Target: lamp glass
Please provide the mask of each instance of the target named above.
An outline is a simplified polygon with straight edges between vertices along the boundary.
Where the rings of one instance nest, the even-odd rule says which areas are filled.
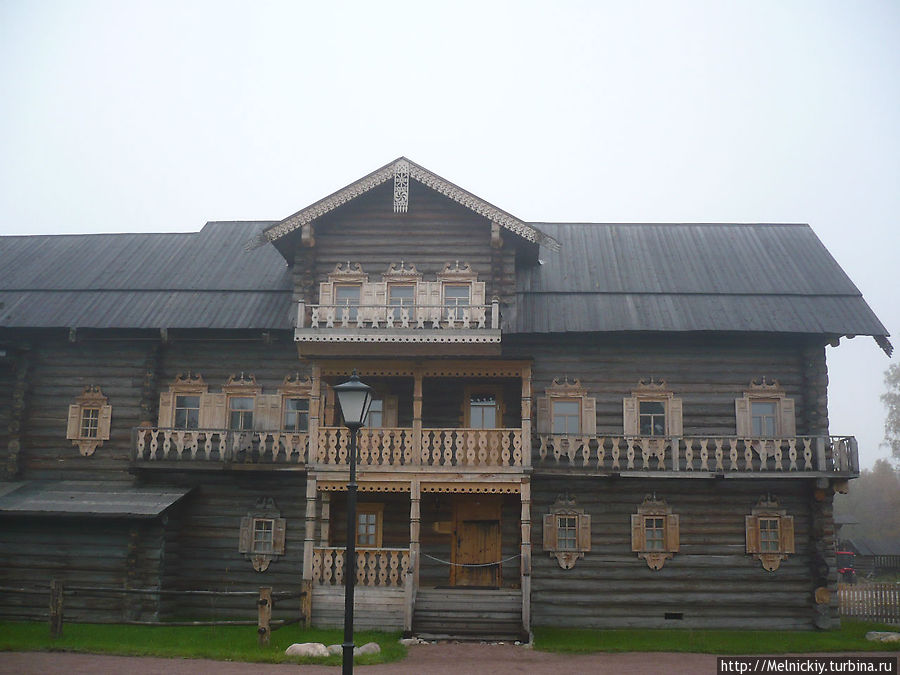
[[[358,427],[362,425],[368,413],[372,398],[373,389],[359,380],[354,370],[350,380],[334,387],[342,412],[345,425]]]

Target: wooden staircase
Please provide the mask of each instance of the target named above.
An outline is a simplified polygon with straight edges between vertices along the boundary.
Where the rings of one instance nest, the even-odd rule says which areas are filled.
[[[422,588],[417,593],[413,618],[413,634],[424,639],[494,640],[499,641],[529,640],[522,627],[522,597],[520,589],[484,589],[457,587],[453,588]]]

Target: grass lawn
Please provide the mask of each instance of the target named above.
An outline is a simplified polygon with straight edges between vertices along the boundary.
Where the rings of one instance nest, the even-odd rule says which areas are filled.
[[[258,647],[255,626],[185,627],[110,625],[64,623],[62,638],[50,639],[48,623],[44,622],[0,622],[0,651],[69,651],[139,656],[173,657],[275,663],[283,662],[340,665],[342,656],[338,655],[322,659],[288,657],[283,653],[291,643],[320,642],[329,645],[343,643],[343,630],[304,629],[297,625],[287,626],[273,632],[269,647]],[[405,658],[407,649],[399,644],[400,632],[358,631],[353,637],[357,647],[372,641],[379,643],[381,654],[359,656],[354,660],[358,665],[391,662]]]
[[[757,631],[664,629],[654,630],[603,630],[539,627],[534,629],[534,647],[539,650],[571,653],[645,651],[687,652],[721,654],[766,654],[820,652],[874,651],[900,651],[900,643],[880,643],[867,641],[864,636],[867,631],[899,631],[898,627],[843,619],[841,631]]]

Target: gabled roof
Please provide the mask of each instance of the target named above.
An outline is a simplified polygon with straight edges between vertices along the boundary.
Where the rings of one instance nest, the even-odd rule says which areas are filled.
[[[371,190],[389,180],[394,179],[394,201],[395,211],[405,211],[404,194],[408,195],[408,180],[413,179],[510,231],[528,241],[539,244],[551,250],[559,250],[559,242],[541,232],[538,228],[515,217],[402,156],[395,160],[332,194],[293,214],[268,228],[258,237],[248,243],[248,249],[275,241]]]

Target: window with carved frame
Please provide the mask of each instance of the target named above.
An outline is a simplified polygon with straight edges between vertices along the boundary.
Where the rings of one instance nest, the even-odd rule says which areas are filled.
[[[374,503],[360,503],[357,507],[357,523],[356,544],[358,548],[380,548],[382,544],[383,520],[384,504]]]
[[[194,375],[189,370],[186,374],[179,373],[169,386],[167,391],[161,392],[159,402],[159,410],[158,421],[159,427],[183,430],[196,430],[204,427],[210,423],[211,411],[214,407],[212,398],[208,397],[208,387],[201,375]]]
[[[786,510],[781,508],[777,500],[770,494],[760,499],[749,515],[745,517],[746,553],[758,559],[767,571],[776,571],[782,562],[795,552],[795,545],[793,517],[788,515]]]
[[[280,428],[284,431],[296,433],[305,433],[309,430],[310,408],[310,395],[312,388],[312,380],[308,377],[301,380],[299,373],[292,376],[286,376],[278,390],[281,405],[280,416]]]
[[[256,412],[257,400],[261,393],[261,388],[257,385],[254,374],[247,376],[242,372],[238,379],[232,374],[222,389],[226,398],[227,428],[233,431],[250,431],[254,429],[254,416]]]
[[[249,558],[257,572],[265,572],[272,561],[285,554],[286,530],[286,520],[282,517],[275,501],[270,497],[260,497],[256,502],[255,507],[241,519],[241,523],[238,550]]]
[[[543,519],[543,550],[548,552],[551,557],[555,558],[562,569],[571,569],[580,558],[591,549],[591,517],[584,510],[577,507],[574,499],[567,495],[560,495]]]
[[[742,397],[735,400],[736,428],[737,435],[744,438],[761,438],[765,439],[790,438],[796,435],[795,405],[793,399],[787,397],[777,380],[769,383],[764,376],[759,382],[752,381]]]
[[[650,381],[641,379],[630,397],[623,399],[623,423],[625,436],[642,437],[679,437],[683,434],[682,409],[682,402],[667,386],[665,380],[655,381],[651,377]]]
[[[75,403],[69,406],[67,423],[66,438],[79,448],[81,456],[90,456],[110,437],[111,421],[111,413],[112,409],[99,386],[91,385],[85,387],[81,395],[76,398]]]
[[[631,517],[632,541],[632,551],[637,553],[639,558],[644,558],[651,570],[660,570],[664,565],[666,560],[673,558],[680,548],[680,531],[679,518],[665,502],[652,495],[646,497],[635,513]]]
[[[537,398],[537,431],[542,434],[565,435],[592,435],[596,433],[596,399],[587,396],[587,391],[576,378],[572,383],[567,378],[562,382],[557,377],[545,391],[545,396]]]

